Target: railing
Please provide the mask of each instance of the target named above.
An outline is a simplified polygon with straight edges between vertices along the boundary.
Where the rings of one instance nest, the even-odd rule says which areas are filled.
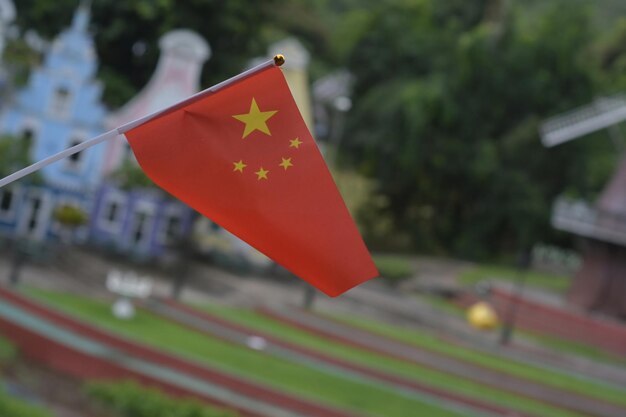
[[[599,210],[588,203],[580,200],[575,200],[564,198],[558,198],[553,207],[551,222],[554,228],[576,234],[580,236],[596,239],[602,241],[616,244],[626,246],[626,214],[608,212]]]
[[[540,131],[542,142],[545,146],[550,147],[611,126],[626,120],[626,97],[621,95],[610,97],[597,99],[590,105],[578,108],[558,116],[551,118],[541,125]]]

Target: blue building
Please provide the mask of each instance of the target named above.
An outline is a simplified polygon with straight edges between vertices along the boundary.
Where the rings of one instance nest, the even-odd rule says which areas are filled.
[[[95,78],[98,63],[92,38],[88,33],[89,9],[83,5],[75,13],[71,27],[63,31],[54,41],[44,59],[43,65],[32,73],[28,83],[3,110],[0,116],[0,132],[12,135],[28,142],[32,161],[40,160],[99,134],[104,131],[103,121],[107,115],[107,110],[101,102],[102,86]],[[55,223],[53,213],[59,205],[72,205],[89,214],[95,191],[102,178],[102,164],[105,148],[100,146],[91,148],[44,168],[41,172],[44,184],[40,186],[18,185],[0,190],[0,231],[41,241],[59,234],[59,225]],[[87,227],[77,230],[77,237],[83,240],[87,238]]]
[[[0,190],[0,234],[40,241],[62,238],[87,243],[141,259],[149,259],[163,255],[190,233],[195,211],[156,188],[127,190],[119,187],[111,177],[122,165],[134,160],[126,142],[121,136],[107,142],[85,150],[48,166],[40,171],[41,185],[29,183],[33,176]],[[102,85],[95,78],[98,64],[93,42],[88,30],[89,10],[83,3],[76,12],[71,25],[54,40],[40,68],[34,70],[27,85],[0,112],[0,134],[9,134],[28,144],[31,161],[38,161],[136,118],[161,106],[165,106],[195,93],[199,87],[200,69],[210,54],[209,45],[195,33],[184,30],[170,32],[161,39],[162,55],[152,80],[144,90],[117,112],[109,113],[101,101]],[[55,209],[65,205],[76,207],[87,214],[87,224],[74,230],[70,236],[55,219]]]
[[[136,189],[127,191],[119,187],[111,179],[101,185],[97,193],[89,226],[90,241],[101,246],[105,246],[114,251],[120,251],[136,258],[144,259],[163,255],[184,236],[190,234],[195,211],[160,190],[150,189]],[[125,105],[110,115],[107,121],[109,129],[117,127],[186,98],[197,92],[200,86],[200,75],[203,64],[210,56],[210,46],[197,34],[189,30],[179,29],[164,34],[159,41],[161,53],[155,70],[151,78],[144,88]],[[127,143],[121,136],[107,142],[103,169],[106,174],[113,173],[126,164],[137,164]]]
[[[187,206],[171,197],[159,189],[134,189],[129,191],[123,190],[110,183],[102,185],[97,194],[94,203],[94,209],[91,214],[89,224],[90,243],[105,248],[112,252],[123,253],[136,259],[143,260],[160,256],[179,245],[182,238],[190,233],[195,213]]]

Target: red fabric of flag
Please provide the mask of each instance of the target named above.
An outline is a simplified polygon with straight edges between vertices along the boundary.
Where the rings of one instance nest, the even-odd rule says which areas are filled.
[[[338,191],[318,149],[301,116],[280,68],[270,67],[199,100],[158,117],[126,132],[126,136],[141,167],[156,184],[330,296],[336,296],[379,274]]]

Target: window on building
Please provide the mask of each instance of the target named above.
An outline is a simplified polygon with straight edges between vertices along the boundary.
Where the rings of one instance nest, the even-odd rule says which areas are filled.
[[[110,194],[103,204],[99,222],[102,227],[110,231],[118,231],[121,225],[124,207],[124,200],[122,196],[117,194]]]
[[[135,243],[141,242],[144,237],[144,226],[146,222],[147,218],[147,213],[138,213],[135,218],[136,222],[132,235],[133,241]]]
[[[10,189],[0,189],[0,215],[7,216],[12,211],[14,204],[15,197],[13,190],[9,188]]]
[[[183,219],[178,211],[171,211],[166,213],[161,224],[161,243],[167,244],[174,243],[180,236],[182,232],[183,223]]]
[[[66,158],[66,166],[71,169],[76,170],[80,169],[84,156],[83,151],[72,154]],[[83,142],[79,139],[72,139],[68,147],[73,147]]]
[[[114,201],[110,202],[110,203],[106,209],[105,213],[105,217],[108,222],[112,223],[116,223],[118,218],[119,208],[119,204]]]
[[[28,141],[32,141],[32,140],[34,136],[34,131],[33,129],[29,127],[25,127],[22,131],[20,136],[22,140]]]
[[[145,245],[148,241],[150,237],[150,228],[152,224],[152,217],[151,212],[145,209],[139,208],[135,212],[131,223],[132,225],[130,229],[130,236],[131,242],[137,245]]]
[[[163,237],[164,243],[171,243],[176,241],[180,237],[182,225],[182,219],[178,213],[171,213],[165,217],[164,222]]]
[[[35,232],[39,225],[39,220],[42,205],[42,201],[39,196],[35,196],[30,198],[30,212],[27,223],[26,228],[27,234],[31,234]]]
[[[19,155],[23,155],[24,151],[28,155],[30,155],[34,146],[37,135],[37,125],[30,121],[26,121],[20,128],[16,133],[16,139],[19,141],[17,142]]]
[[[27,150],[30,150],[34,140],[35,133],[34,129],[33,129],[29,127],[25,127],[22,131],[20,135],[20,137],[22,140]]]
[[[62,116],[67,114],[70,108],[71,96],[70,91],[65,87],[58,87],[55,91],[52,99],[51,108],[52,113],[58,116]]]

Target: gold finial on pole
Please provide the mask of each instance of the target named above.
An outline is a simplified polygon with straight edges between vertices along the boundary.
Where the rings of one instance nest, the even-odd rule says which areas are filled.
[[[274,56],[274,62],[276,66],[281,66],[284,64],[285,60],[284,56],[282,54],[278,54]]]

